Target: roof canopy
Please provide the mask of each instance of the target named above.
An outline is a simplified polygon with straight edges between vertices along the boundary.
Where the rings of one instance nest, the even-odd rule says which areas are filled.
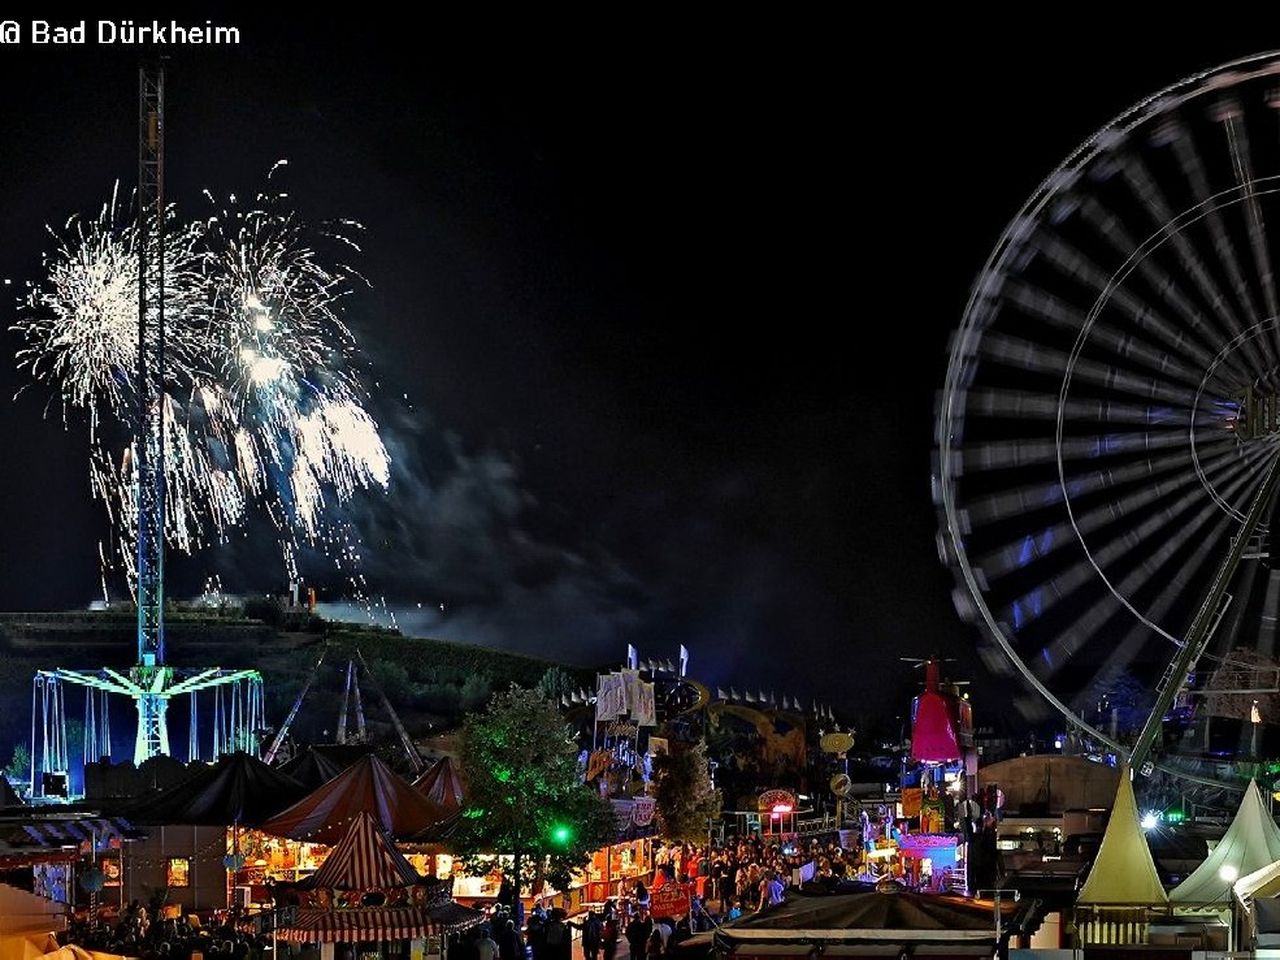
[[[939,942],[981,944],[994,944],[993,903],[957,897],[912,893],[894,884],[884,884],[874,890],[834,895],[807,895],[790,891],[782,904],[748,915],[716,932],[713,938],[727,947],[748,944],[812,942],[877,943]],[[1018,908],[1010,903],[1001,906],[1012,928]],[[708,943],[713,937],[702,934],[689,943]]]
[[[368,754],[338,776],[315,790],[290,807],[261,825],[261,830],[275,835],[333,845],[344,838],[353,819],[361,812],[371,813],[379,827],[397,839],[410,839],[446,817],[448,812],[430,801],[373,754]]]
[[[451,812],[461,808],[464,794],[464,788],[461,774],[451,757],[444,756],[429,768],[415,780],[413,785],[432,802]]]
[[[159,794],[143,800],[130,811],[130,818],[137,823],[227,826],[233,824],[256,826],[303,796],[307,789],[293,778],[242,752],[222,756],[216,765],[202,768],[194,776]]]
[[[1121,767],[1118,787],[1109,822],[1099,851],[1077,900],[1081,904],[1164,904],[1168,899],[1155,868],[1147,841],[1141,828],[1128,766]]]
[[[369,813],[361,811],[352,821],[346,835],[331,852],[306,886],[342,890],[359,890],[408,886],[420,882],[422,878],[400,852]]]
[[[1235,816],[1222,839],[1199,867],[1169,894],[1170,900],[1177,903],[1206,903],[1229,900],[1236,879],[1262,870],[1280,858],[1280,830],[1268,811],[1256,782],[1250,781]]]

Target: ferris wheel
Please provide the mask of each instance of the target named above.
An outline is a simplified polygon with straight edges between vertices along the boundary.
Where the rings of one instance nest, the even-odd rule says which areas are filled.
[[[1207,754],[1207,738],[1190,732],[1212,676],[1218,693],[1251,699],[1255,757],[1259,706],[1280,694],[1276,628],[1280,611],[1280,534],[1270,535],[1280,461],[1280,115],[1280,51],[1238,60],[1193,76],[1156,93],[1102,127],[1045,179],[1007,226],[977,278],[953,341],[937,419],[934,496],[940,515],[939,552],[956,575],[955,604],[963,617],[981,628],[987,664],[1020,674],[1030,687],[1021,705],[1029,716],[1056,708],[1074,728],[1148,772],[1155,766],[1196,776],[1176,755]],[[1122,674],[1145,689],[1150,712],[1127,736],[1106,725],[1087,700],[1101,683]],[[1168,720],[1180,717],[1188,729],[1170,734]]]

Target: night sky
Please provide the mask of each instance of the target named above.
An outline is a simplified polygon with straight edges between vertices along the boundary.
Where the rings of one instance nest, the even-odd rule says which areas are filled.
[[[376,408],[397,462],[389,498],[359,507],[371,581],[411,630],[596,665],[620,660],[629,641],[645,656],[673,657],[684,642],[702,678],[827,699],[853,716],[896,711],[910,679],[895,658],[940,652],[961,660],[950,668],[990,694],[936,558],[929,480],[933,400],[968,286],[1007,219],[1044,174],[1095,128],[1144,94],[1191,71],[1255,49],[1238,43],[1156,51],[1138,38],[1009,43],[1006,27],[966,41],[944,24],[899,57],[867,52],[820,21],[670,20],[651,10],[614,24],[588,17],[440,25],[415,38],[397,23],[276,19],[213,8],[187,18],[239,25],[240,47],[172,49],[168,93],[168,195],[186,209],[203,210],[200,191],[254,193],[277,158],[290,159],[283,186],[308,218],[352,217],[368,227],[359,267],[372,285],[349,300],[347,317],[372,363]],[[115,182],[136,177],[136,49],[0,47],[6,133],[0,140],[1,277],[38,279],[45,224],[97,210]],[[42,386],[8,402],[25,380],[9,362],[0,365],[0,437],[4,437],[0,610],[76,608],[98,595],[99,509],[89,498],[84,424],[63,430]],[[265,523],[251,542],[171,564],[170,593],[191,594],[215,570],[230,591],[278,589],[282,578]],[[311,576],[337,601],[341,583],[317,562]]]

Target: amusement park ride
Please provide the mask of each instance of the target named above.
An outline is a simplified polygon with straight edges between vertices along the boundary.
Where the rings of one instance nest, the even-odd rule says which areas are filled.
[[[132,456],[137,482],[137,663],[125,673],[108,667],[85,670],[62,668],[37,672],[33,684],[31,795],[67,797],[69,768],[64,688],[67,683],[85,688],[85,762],[110,758],[111,746],[107,695],[123,695],[135,702],[138,718],[132,761],[137,766],[154,756],[171,754],[167,717],[170,701],[185,694],[190,700],[187,761],[200,758],[197,692],[215,690],[213,754],[241,750],[256,753],[258,735],[264,724],[262,677],[253,669],[177,668],[166,664],[164,613],[165,456],[164,443],[165,416],[164,137],[164,71],[159,63],[139,68],[138,277],[138,351],[134,383],[137,405],[137,424]]]
[[[956,609],[983,632],[989,666],[1019,673],[1035,693],[1021,704],[1030,718],[1054,707],[1094,752],[1110,755],[1148,777],[1173,776],[1181,789],[1240,790],[1257,771],[1261,725],[1280,723],[1280,666],[1276,627],[1280,613],[1280,572],[1270,547],[1280,466],[1280,302],[1269,224],[1280,224],[1280,52],[1239,60],[1188,78],[1149,97],[1099,130],[1047,177],[1008,225],[977,278],[953,344],[937,419],[934,494],[940,517],[940,557],[956,574]],[[1151,713],[1127,736],[1088,722],[1085,705],[1118,676],[1145,686]],[[1230,750],[1208,750],[1210,723],[1232,730]]]

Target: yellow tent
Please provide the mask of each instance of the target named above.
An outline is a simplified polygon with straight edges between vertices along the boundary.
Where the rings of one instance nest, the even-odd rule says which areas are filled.
[[[1165,904],[1169,900],[1157,874],[1145,836],[1141,828],[1128,766],[1121,768],[1120,780],[1108,825],[1098,854],[1077,900],[1081,904],[1111,904],[1140,905]]]
[[[51,934],[66,929],[67,906],[6,884],[0,884],[0,960],[30,960],[58,947]]]

